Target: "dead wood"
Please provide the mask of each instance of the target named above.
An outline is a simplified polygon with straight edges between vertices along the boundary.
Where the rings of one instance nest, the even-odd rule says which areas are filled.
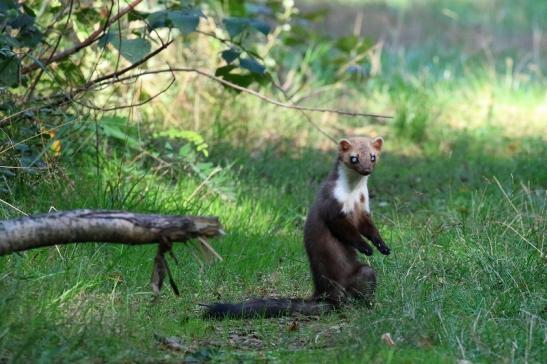
[[[10,220],[0,221],[0,255],[42,247],[63,244],[93,242],[129,244],[130,245],[159,244],[157,254],[155,259],[152,280],[152,287],[155,294],[159,294],[166,272],[174,292],[178,295],[178,290],[175,285],[165,258],[165,253],[170,253],[174,242],[184,242],[190,239],[197,238],[200,245],[206,243],[204,249],[213,255],[219,257],[207,242],[207,238],[218,236],[224,234],[220,223],[216,217],[187,216],[174,216],[150,214],[140,214],[121,211],[97,210],[74,210],[29,216]]]

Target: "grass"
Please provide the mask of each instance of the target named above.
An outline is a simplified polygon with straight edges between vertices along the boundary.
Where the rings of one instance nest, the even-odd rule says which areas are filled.
[[[463,359],[476,363],[542,363],[547,356],[545,341],[547,313],[545,239],[547,228],[547,147],[545,79],[537,77],[513,83],[520,75],[488,71],[488,67],[458,72],[448,79],[442,70],[459,66],[460,59],[442,60],[433,73],[429,57],[416,51],[399,70],[387,60],[383,77],[362,87],[338,92],[336,102],[341,107],[397,111],[394,123],[362,125],[361,121],[314,115],[323,128],[335,135],[380,133],[386,140],[386,150],[371,182],[373,216],[392,252],[388,258],[377,253],[365,260],[378,271],[379,285],[374,309],[351,306],[327,316],[214,322],[201,320],[198,303],[261,296],[309,296],[312,288],[302,241],[302,229],[308,207],[333,162],[334,145],[308,126],[298,113],[280,110],[240,96],[234,108],[218,117],[219,104],[206,112],[218,116],[201,130],[210,145],[209,160],[223,167],[221,197],[178,166],[165,170],[144,159],[135,160],[135,150],[126,149],[116,140],[102,144],[100,177],[96,176],[94,150],[75,159],[60,157],[67,170],[13,184],[2,199],[28,213],[77,208],[122,208],[136,211],[218,215],[229,234],[213,243],[225,261],[202,267],[183,246],[175,249],[181,264],[171,267],[182,294],[179,299],[166,289],[158,303],[152,303],[149,284],[155,248],[88,244],[36,250],[0,258],[0,362],[217,362],[454,363]],[[170,351],[159,345],[154,335],[179,337],[185,351]],[[4,204],[0,205],[0,218],[20,216],[18,212]],[[380,337],[389,332],[397,345],[389,348]],[[423,68],[410,64],[417,53]]]

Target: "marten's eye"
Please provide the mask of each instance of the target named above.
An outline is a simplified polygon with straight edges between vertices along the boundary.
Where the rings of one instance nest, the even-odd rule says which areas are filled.
[[[372,162],[375,162],[376,160],[376,156],[372,154],[370,156]]]
[[[350,161],[352,164],[356,164],[360,162],[359,161],[358,156],[352,155],[354,156],[350,156]]]

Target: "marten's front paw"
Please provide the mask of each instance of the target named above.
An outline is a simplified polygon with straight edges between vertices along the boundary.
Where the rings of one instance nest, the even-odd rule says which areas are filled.
[[[385,255],[389,255],[390,253],[390,248],[385,245],[383,245],[378,248],[381,253]]]
[[[359,252],[360,252],[368,256],[371,256],[373,254],[373,250],[370,246],[366,245],[362,244],[364,245],[359,245],[358,248]]]

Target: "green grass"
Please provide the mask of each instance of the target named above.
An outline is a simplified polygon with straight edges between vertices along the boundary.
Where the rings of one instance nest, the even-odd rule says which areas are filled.
[[[225,145],[212,159],[236,161],[242,171],[231,172],[237,181],[236,200],[227,203],[217,198],[207,205],[190,207],[188,212],[219,215],[229,234],[214,244],[226,261],[201,268],[182,246],[176,249],[181,265],[172,268],[183,296],[176,298],[167,290],[158,303],[152,305],[148,283],[154,251],[153,247],[136,248],[95,244],[42,249],[0,259],[2,296],[0,300],[0,352],[7,361],[178,361],[185,355],[162,350],[156,343],[153,334],[181,337],[192,356],[224,360],[296,362],[419,362],[452,362],[463,357],[474,362],[541,362],[545,355],[545,256],[546,204],[545,142],[520,138],[521,152],[502,156],[513,141],[505,141],[494,132],[465,134],[451,131],[450,152],[441,151],[434,135],[421,149],[411,142],[387,136],[386,153],[371,182],[375,219],[394,253],[388,257],[377,254],[367,260],[379,273],[377,304],[372,310],[353,306],[319,319],[297,319],[298,328],[290,330],[293,319],[212,322],[200,320],[197,303],[260,296],[308,296],[312,290],[301,239],[304,216],[320,180],[328,173],[333,154],[311,148],[289,153],[271,150],[250,158],[246,151]],[[92,176],[82,171],[89,179],[80,179],[68,195],[62,182],[34,186],[31,192],[16,191],[15,201],[22,210],[43,211],[52,205],[59,209],[103,206]],[[165,202],[173,196],[188,196],[196,186],[191,184],[171,184],[151,176],[146,185],[160,185],[160,198],[147,197],[129,208],[138,211],[179,212],[185,208]],[[390,332],[398,346],[389,349],[380,339],[383,333]],[[5,209],[4,216],[16,214]]]
[[[361,87],[344,90],[317,101],[343,108],[394,111],[398,117],[385,125],[349,119],[312,115],[325,130],[338,137],[348,134],[377,133],[386,137],[385,152],[370,184],[374,218],[393,254],[387,257],[377,253],[363,260],[377,269],[379,284],[374,308],[351,306],[324,317],[212,321],[202,321],[198,303],[262,296],[306,297],[312,293],[311,281],[302,242],[302,230],[308,208],[320,184],[329,171],[335,157],[334,144],[312,129],[298,113],[277,109],[241,95],[233,108],[215,104],[207,114],[216,115],[201,131],[210,145],[210,161],[224,167],[220,182],[234,197],[225,200],[209,188],[198,189],[201,182],[177,165],[170,169],[160,168],[161,164],[144,158],[131,162],[139,152],[123,148],[118,141],[102,140],[99,178],[96,173],[92,141],[75,157],[61,155],[62,172],[54,166],[49,174],[15,180],[0,198],[28,213],[79,208],[112,208],[146,212],[218,215],[228,235],[212,242],[225,261],[202,266],[184,246],[175,247],[180,264],[171,266],[182,296],[177,298],[166,288],[158,302],[153,303],[149,284],[155,248],[89,244],[46,248],[0,258],[0,362],[187,362],[455,363],[463,358],[474,363],[543,363],[546,357],[547,284],[545,246],[547,226],[547,147],[545,78],[533,76],[525,80],[483,63],[445,77],[443,70],[462,66],[459,56],[431,63],[428,49],[417,49],[399,61],[386,55],[384,74]],[[183,353],[167,350],[158,344],[155,335],[179,337],[186,349]],[[20,216],[16,210],[0,202],[0,219]],[[389,348],[380,337],[389,332],[397,345]],[[147,150],[159,150],[154,145],[146,145]]]

